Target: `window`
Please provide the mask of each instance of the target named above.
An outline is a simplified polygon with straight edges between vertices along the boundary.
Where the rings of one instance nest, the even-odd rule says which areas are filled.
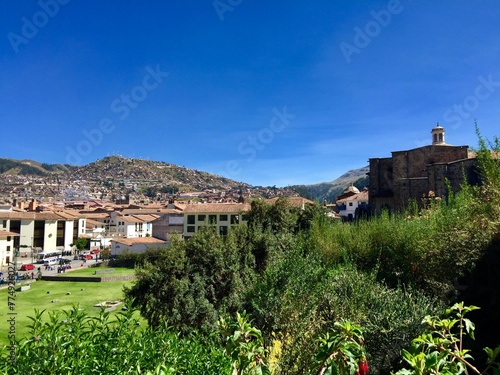
[[[7,236],[7,241],[10,242],[11,240],[11,236]]]
[[[7,246],[6,249],[7,252],[10,252],[11,248],[10,246]]]
[[[187,224],[195,224],[195,215],[188,215],[187,218]]]
[[[209,224],[217,224],[217,215],[209,215],[208,220],[209,218]]]
[[[6,228],[7,226],[7,220],[3,220],[3,227]]]
[[[200,222],[204,222],[206,219],[206,215],[198,215],[198,221]]]
[[[187,232],[190,233],[194,233],[195,231],[195,226],[188,226],[187,228]]]
[[[353,203],[351,202],[349,202],[349,206],[353,206]]]
[[[231,215],[231,224],[239,224],[239,215]]]
[[[228,215],[220,215],[220,221],[228,221]]]
[[[227,235],[228,229],[228,227],[226,226],[220,226],[219,229],[219,234],[224,236]]]

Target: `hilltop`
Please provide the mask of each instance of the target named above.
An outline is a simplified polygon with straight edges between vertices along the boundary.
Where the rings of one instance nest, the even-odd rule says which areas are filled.
[[[369,167],[368,166],[357,169],[350,170],[331,182],[326,182],[309,185],[296,185],[290,187],[299,193],[303,197],[321,202],[325,201],[333,203],[336,197],[340,195],[345,189],[351,183],[360,190],[369,185],[369,179],[367,175],[369,171]]]
[[[176,187],[180,190],[185,190],[196,191],[208,189],[228,189],[241,186],[250,187],[250,185],[205,172],[187,168],[165,162],[121,157],[122,156],[109,156],[86,165],[75,169],[71,174],[72,179],[77,179],[91,181],[103,181],[112,180],[116,182],[121,182],[125,184],[138,184],[142,183],[157,184],[164,186]]]

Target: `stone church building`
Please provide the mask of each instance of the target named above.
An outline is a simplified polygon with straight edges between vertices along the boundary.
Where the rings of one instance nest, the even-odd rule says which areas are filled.
[[[438,124],[432,130],[432,144],[409,150],[392,152],[392,157],[382,158],[370,158],[369,163],[369,205],[372,213],[377,214],[383,209],[391,211],[400,211],[404,209],[410,200],[414,200],[421,206],[423,198],[436,197],[446,198],[448,191],[446,180],[448,180],[454,192],[458,191],[464,179],[470,184],[479,184],[479,176],[476,167],[477,163],[473,153],[469,151],[468,146],[452,146],[445,143],[445,129]]]

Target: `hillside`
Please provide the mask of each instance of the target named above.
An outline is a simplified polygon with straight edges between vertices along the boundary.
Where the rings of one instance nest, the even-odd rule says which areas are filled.
[[[31,160],[17,160],[5,158],[0,158],[0,175],[18,175],[25,176],[29,175],[34,176],[48,176],[60,174],[69,173],[77,167],[66,164],[51,164],[41,163]]]
[[[332,202],[351,182],[360,189],[368,185],[367,175],[368,167],[349,171],[333,181],[319,184],[290,186],[285,189],[258,187],[228,179],[220,176],[164,162],[129,158],[118,156],[109,156],[83,166],[75,166],[64,164],[49,164],[28,160],[0,159],[0,175],[4,176],[0,181],[0,197],[36,198],[41,199],[49,197],[68,199],[105,199],[113,200],[122,195],[131,195],[136,200],[141,200],[145,197],[156,199],[175,192],[212,191],[229,192],[236,197],[243,191],[245,196],[262,196],[268,198],[273,196],[297,194],[313,200]]]
[[[249,185],[208,173],[179,166],[163,162],[138,159],[126,158],[119,156],[110,156],[78,168],[73,171],[70,175],[72,179],[84,180],[98,182],[112,181],[125,184],[140,184],[170,186],[183,190],[228,189]]]
[[[169,194],[181,192],[208,191],[219,192],[220,197],[237,198],[241,191],[254,191],[255,188],[250,185],[232,180],[208,173],[163,162],[113,156],[104,158],[83,166],[76,166],[57,164],[46,164],[28,160],[0,159],[0,200],[9,201],[14,197],[24,200],[35,198],[43,201],[48,198],[70,200],[107,200],[114,201],[123,195],[128,195],[135,201],[139,201],[166,199]],[[256,195],[266,195],[266,192],[257,192]]]
[[[330,203],[334,202],[336,197],[340,195],[351,182],[360,190],[369,185],[369,179],[366,174],[369,170],[368,166],[365,167],[348,171],[333,181],[309,185],[296,185],[290,187],[302,196],[320,202],[326,201]]]

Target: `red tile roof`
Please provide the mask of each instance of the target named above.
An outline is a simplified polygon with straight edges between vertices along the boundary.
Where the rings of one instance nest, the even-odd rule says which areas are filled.
[[[188,204],[184,209],[183,213],[237,213],[247,211],[249,211],[251,207],[250,204],[244,203],[206,203],[202,204]]]

